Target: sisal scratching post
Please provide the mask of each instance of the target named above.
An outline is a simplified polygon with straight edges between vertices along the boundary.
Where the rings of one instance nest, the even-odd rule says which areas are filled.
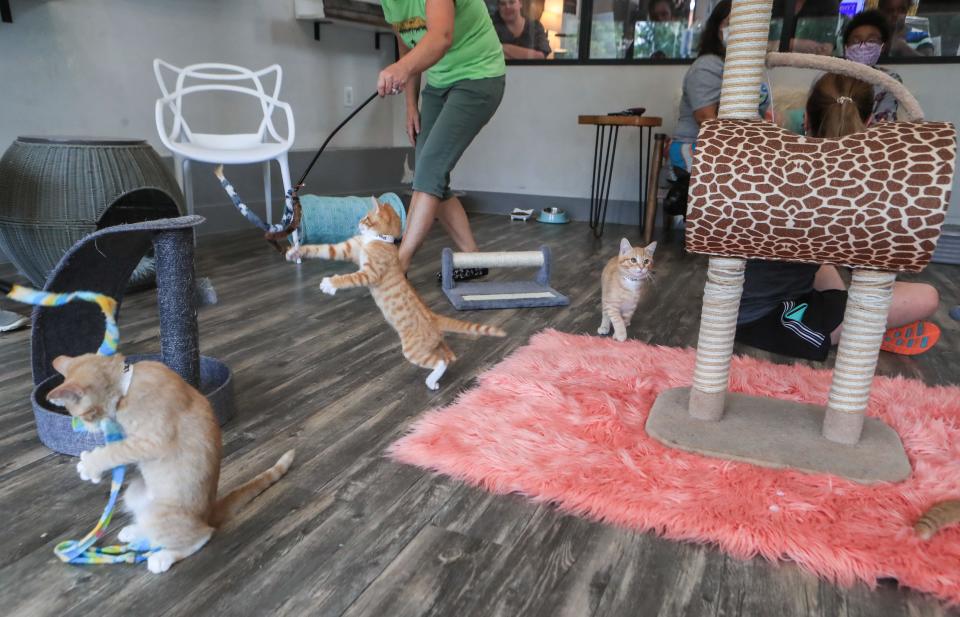
[[[692,390],[690,396],[689,412],[692,417],[702,420],[716,421],[722,418],[729,379],[730,360],[732,356],[738,311],[744,281],[745,259],[710,257],[703,299],[703,304]]]
[[[466,253],[454,252],[448,248],[443,249],[441,257],[441,287],[453,306],[458,310],[518,308],[535,308],[568,305],[570,300],[550,286],[551,254],[549,247],[545,245],[538,251],[496,252],[478,252]],[[453,271],[458,268],[487,268],[494,269],[526,267],[537,267],[538,271],[532,281],[491,281],[457,282],[453,280]]]
[[[849,290],[843,325],[822,433],[826,438],[839,443],[856,444],[860,438],[870,392],[893,292],[895,273],[866,270],[855,270]]]
[[[711,256],[708,268],[708,278],[705,288],[693,388],[690,395],[689,412],[692,417],[702,420],[718,421],[723,415],[740,298],[742,293],[745,263],[743,259]],[[758,94],[763,79],[767,38],[772,10],[772,0],[742,0],[733,4],[730,17],[730,32],[727,48],[718,118],[723,119],[758,119]]]
[[[153,237],[156,259],[160,336],[160,350],[162,361],[181,376],[185,381],[196,388],[200,387],[200,364],[194,265],[194,233],[193,228],[160,231]]]

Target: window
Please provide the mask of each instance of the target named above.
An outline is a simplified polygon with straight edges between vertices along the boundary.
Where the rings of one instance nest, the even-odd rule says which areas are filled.
[[[675,0],[593,0],[590,45],[590,57],[596,59],[618,59],[651,58],[658,59],[691,57],[690,43],[693,30],[689,28],[690,8]]]
[[[687,63],[696,58],[704,25],[718,0],[486,0],[510,62],[605,63]],[[892,35],[886,54],[898,62],[927,62],[932,57],[960,62],[960,0],[774,0],[770,31],[770,49],[840,56],[844,53],[843,31],[850,20],[863,11],[874,9],[884,16]]]
[[[578,54],[580,0],[486,0],[488,9],[508,60],[577,60]]]
[[[960,2],[937,0],[841,0],[837,2],[825,2],[821,0],[808,0],[798,3],[795,15],[795,30],[790,39],[790,46],[793,51],[843,56],[843,34],[847,25],[857,14],[874,9],[890,31],[890,40],[885,51],[888,57],[894,59],[957,56],[960,45]]]

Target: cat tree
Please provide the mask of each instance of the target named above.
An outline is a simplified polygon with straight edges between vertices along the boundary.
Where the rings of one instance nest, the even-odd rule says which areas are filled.
[[[668,445],[685,450],[762,465],[836,474],[863,483],[903,480],[912,470],[897,433],[878,419],[865,414],[897,271],[922,271],[932,256],[948,204],[956,153],[955,128],[947,123],[924,122],[919,104],[905,88],[874,69],[843,60],[799,54],[765,54],[773,0],[733,0],[718,120],[702,125],[691,179],[686,238],[687,250],[710,255],[692,387],[663,391],[651,410],[646,427],[649,434]],[[854,269],[828,403],[824,407],[728,392],[730,365],[747,258],[839,265]],[[803,138],[758,119],[758,96],[766,62],[768,66],[792,66],[841,73],[883,86],[899,99],[909,121],[879,124],[862,133],[834,140]]]

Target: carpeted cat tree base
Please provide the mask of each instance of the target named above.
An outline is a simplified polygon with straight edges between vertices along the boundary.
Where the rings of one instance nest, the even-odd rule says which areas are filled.
[[[646,432],[665,445],[695,453],[747,462],[771,468],[791,468],[808,472],[833,474],[861,483],[898,482],[910,477],[911,467],[898,434],[881,420],[870,417],[865,419],[861,440],[855,445],[840,444],[824,438],[821,433],[825,409],[821,406],[727,392],[723,420],[716,422],[698,420],[688,413],[690,387],[667,389],[655,401],[646,423]]]

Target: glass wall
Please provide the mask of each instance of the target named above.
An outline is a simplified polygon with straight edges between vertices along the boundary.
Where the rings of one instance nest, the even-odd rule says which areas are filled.
[[[487,6],[508,60],[530,61],[557,60],[578,60],[580,0],[486,0]]]
[[[545,61],[618,63],[654,62],[687,63],[697,56],[702,31],[710,13],[719,0],[486,0],[508,59],[512,62],[540,62]],[[953,58],[960,63],[960,0],[774,0],[770,32],[770,49],[840,56],[844,55],[843,31],[850,20],[862,11],[875,10],[882,18],[891,37],[883,55],[898,61],[923,62],[930,58]]]

